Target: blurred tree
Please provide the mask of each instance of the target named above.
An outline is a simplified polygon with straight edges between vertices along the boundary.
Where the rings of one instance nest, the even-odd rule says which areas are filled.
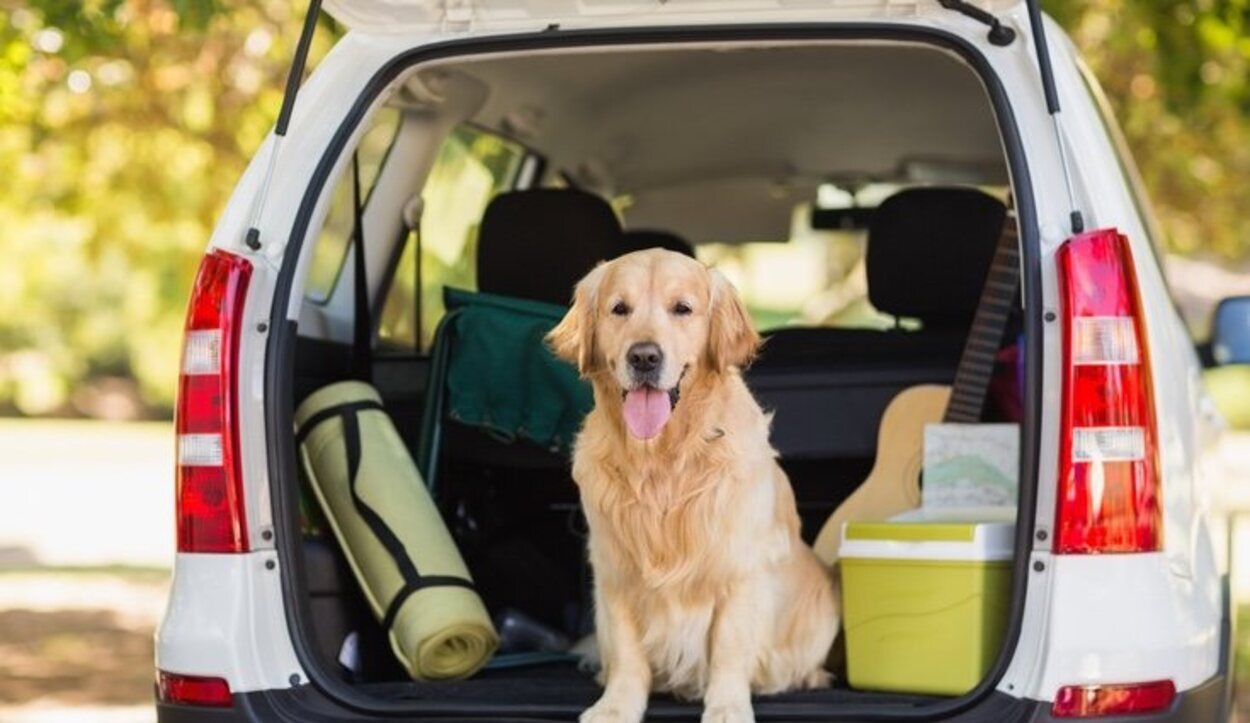
[[[0,169],[0,255],[11,262],[0,266],[0,409],[28,414],[69,413],[114,416],[167,411],[172,402],[183,312],[190,280],[214,221],[245,164],[273,124],[305,0],[0,0]],[[1250,51],[1250,0],[1043,0],[1044,7],[1067,28],[1105,87],[1130,141],[1174,251],[1242,259],[1250,249],[1250,217],[1240,212],[1250,201],[1250,93],[1246,74]],[[313,45],[312,63],[327,51],[334,34],[323,24]]]
[[[190,280],[216,217],[246,163],[271,126],[281,101],[283,83],[305,4],[288,0],[45,0],[26,2],[0,1],[0,169],[0,255],[12,261],[0,268],[0,402],[24,413],[81,413],[125,416],[141,409],[167,410],[171,403],[180,350],[178,342]],[[329,48],[330,33],[320,33],[313,47],[313,61]]]
[[[1250,215],[1243,213],[1250,201],[1250,88],[1247,77],[1250,53],[1250,1],[1236,0],[1043,0],[1043,6],[1067,29],[1107,93],[1137,161],[1165,231],[1168,249],[1179,253],[1209,255],[1226,262],[1244,260],[1250,250]]]

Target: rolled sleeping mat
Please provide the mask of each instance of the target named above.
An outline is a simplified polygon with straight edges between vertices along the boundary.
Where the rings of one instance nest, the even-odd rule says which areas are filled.
[[[297,441],[302,462],[327,521],[342,548],[375,617],[383,624],[394,652],[413,679],[421,680],[458,679],[473,675],[493,656],[499,638],[460,554],[406,448],[384,409],[376,389],[359,381],[345,381],[326,386],[308,397],[296,411]]]

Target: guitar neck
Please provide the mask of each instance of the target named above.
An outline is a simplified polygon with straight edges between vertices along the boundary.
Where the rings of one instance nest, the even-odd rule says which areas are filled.
[[[962,352],[951,394],[943,419],[947,423],[979,423],[1006,322],[1016,299],[1019,277],[1019,253],[1017,228],[1013,213],[1008,211],[972,324]]]

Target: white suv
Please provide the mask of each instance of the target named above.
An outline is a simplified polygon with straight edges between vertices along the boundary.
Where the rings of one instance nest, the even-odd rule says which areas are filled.
[[[293,424],[295,406],[321,385],[368,375],[433,490],[488,608],[521,610],[548,631],[573,638],[587,632],[586,575],[575,493],[561,456],[521,438],[506,443],[448,420],[434,375],[446,286],[562,303],[588,263],[638,245],[671,245],[715,264],[738,283],[768,340],[747,382],[776,417],[774,441],[795,487],[808,538],[873,464],[882,408],[911,384],[951,383],[990,260],[958,187],[1018,217],[1021,291],[999,350],[998,417],[1020,424],[1020,476],[1009,621],[982,684],[956,698],[832,688],[756,700],[759,719],[1038,721],[1072,717],[1206,722],[1227,719],[1232,684],[1226,534],[1211,512],[1211,451],[1223,426],[1201,383],[1203,364],[1250,362],[1250,298],[1222,303],[1211,343],[1197,351],[1171,302],[1154,250],[1160,239],[1128,156],[1093,80],[1061,30],[1024,0],[669,0],[327,0],[328,12],[348,30],[303,86],[298,83],[320,3],[314,2],[278,124],[243,176],[213,235],[190,300],[177,417],[178,551],[169,606],[156,638],[159,721],[491,719],[572,720],[596,697],[594,682],[573,664],[490,670],[462,682],[416,682],[400,674],[335,545],[321,534],[302,487]],[[698,707],[658,696],[648,710],[654,718],[694,719]],[[617,229],[595,230],[609,202]],[[885,200],[902,191],[911,205]]]

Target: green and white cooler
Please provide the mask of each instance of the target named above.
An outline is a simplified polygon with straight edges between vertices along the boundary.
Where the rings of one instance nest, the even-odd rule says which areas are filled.
[[[1000,521],[969,522],[951,521],[948,514],[937,520],[921,509],[881,522],[851,522],[844,527],[840,559],[849,684],[853,687],[871,690],[948,695],[963,695],[981,681],[999,650],[1008,615],[1015,522],[1002,520],[1008,513],[988,515]]]

